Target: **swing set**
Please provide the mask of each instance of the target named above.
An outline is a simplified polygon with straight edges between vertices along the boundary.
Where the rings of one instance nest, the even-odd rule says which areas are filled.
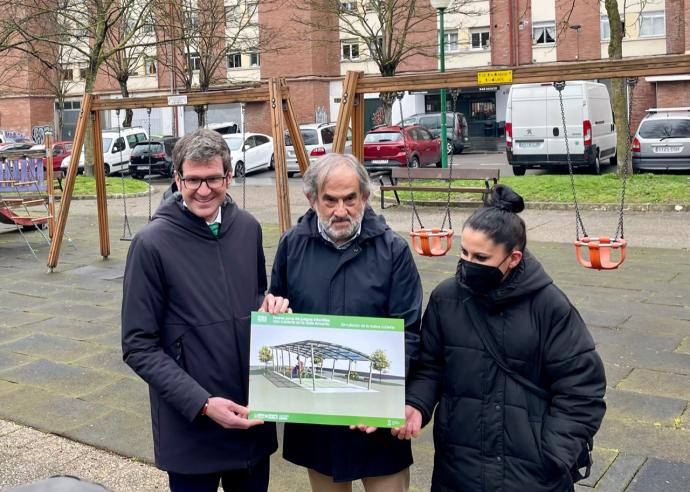
[[[352,152],[363,163],[364,125],[364,95],[368,93],[418,91],[446,88],[457,89],[488,85],[600,79],[654,75],[669,75],[686,74],[690,63],[690,54],[629,58],[618,60],[599,60],[535,64],[513,67],[487,67],[481,70],[471,69],[453,70],[442,73],[430,71],[388,77],[376,76],[363,76],[363,72],[349,71],[345,76],[332,151],[339,153],[344,152],[348,130],[352,128]],[[214,92],[118,99],[104,99],[87,93],[83,97],[73,145],[74,151],[66,176],[62,200],[47,264],[51,272],[56,267],[68,216],[81,149],[84,142],[88,119],[92,120],[94,149],[102,149],[100,111],[108,110],[235,103],[268,102],[270,111],[275,163],[277,203],[280,231],[285,232],[290,226],[290,213],[285,155],[285,124],[293,142],[301,172],[305,173],[309,162],[289,96],[289,89],[284,79],[271,78],[262,87]],[[576,212],[576,247],[578,260],[584,267],[604,270],[616,268],[624,261],[627,242],[623,236],[623,216],[626,179],[622,187],[619,226],[614,238],[588,236],[584,229],[579,211],[572,173],[570,168]],[[94,152],[94,161],[101,256],[107,258],[110,252],[103,158],[101,152]],[[420,238],[418,253],[432,256],[446,254],[452,243],[452,227],[448,219],[448,227],[428,228],[414,228],[414,215],[411,236]],[[610,252],[616,249],[620,250],[620,260],[612,261]],[[589,259],[585,259],[582,251],[585,247],[589,252]],[[450,219],[449,202],[445,218]],[[450,188],[452,167],[447,178]]]

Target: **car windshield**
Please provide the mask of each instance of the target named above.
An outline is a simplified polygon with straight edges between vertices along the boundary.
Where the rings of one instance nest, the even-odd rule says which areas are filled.
[[[112,141],[112,138],[103,138],[103,152],[105,153],[109,151],[110,145]]]
[[[72,151],[72,148],[73,144],[71,143],[67,143],[69,144],[65,144],[65,149],[68,153]]]
[[[374,132],[366,135],[364,142],[367,143],[397,142],[402,140],[402,135],[398,132]]]
[[[318,134],[316,130],[308,129],[301,129],[300,132],[305,145],[318,145]],[[290,137],[287,131],[285,137],[285,142],[287,146],[292,146],[293,144]]]
[[[136,146],[132,151],[132,155],[141,155],[145,153],[150,150],[151,153],[163,152],[163,147],[161,143],[154,142],[150,143],[141,143]]]
[[[690,138],[690,119],[668,119],[666,120],[649,120],[642,123],[639,132],[640,137],[645,138],[656,138],[660,139],[669,138]]]
[[[231,151],[236,151],[241,149],[243,140],[242,137],[228,137],[230,138],[225,138],[225,140],[227,144]]]

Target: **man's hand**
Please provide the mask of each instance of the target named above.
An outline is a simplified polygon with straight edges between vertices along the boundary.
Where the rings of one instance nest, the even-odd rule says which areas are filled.
[[[360,431],[367,433],[365,434],[370,434],[374,432],[379,428],[375,427],[369,426],[362,424],[358,424],[360,425],[350,425],[350,430],[354,430],[356,429]]]
[[[267,312],[271,314],[292,313],[292,309],[289,308],[289,300],[285,298],[281,297],[275,296],[269,293],[264,299],[259,311],[263,312]]]
[[[219,397],[211,397],[208,401],[208,406],[206,412],[206,416],[210,418],[224,428],[229,429],[247,429],[256,425],[265,423],[261,420],[248,420],[249,409],[243,406],[237,404],[231,400]]]
[[[405,413],[406,423],[400,427],[391,429],[391,434],[402,440],[407,440],[418,437],[421,429],[422,420],[422,416],[420,411],[409,405],[405,405]]]

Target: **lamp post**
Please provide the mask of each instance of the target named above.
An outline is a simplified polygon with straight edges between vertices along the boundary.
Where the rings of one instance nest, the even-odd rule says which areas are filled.
[[[573,24],[569,26],[570,28],[576,31],[577,41],[577,51],[576,60],[579,60],[579,38],[580,30],[582,26],[579,24]]]
[[[432,7],[438,11],[440,28],[439,31],[439,43],[440,51],[439,56],[441,73],[445,73],[445,52],[444,19],[444,12],[450,4],[450,0],[430,0]],[[440,91],[441,127],[440,137],[441,143],[441,160],[442,168],[448,168],[447,146],[446,97],[446,89],[442,87]]]

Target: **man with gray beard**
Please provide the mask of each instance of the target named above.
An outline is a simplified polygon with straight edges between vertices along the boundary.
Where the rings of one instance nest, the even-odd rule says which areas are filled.
[[[388,227],[383,217],[376,214],[368,204],[371,184],[365,168],[352,155],[328,154],[312,164],[304,176],[304,191],[312,208],[283,236],[278,247],[271,278],[271,294],[289,299],[293,312],[300,313],[399,318],[405,320],[406,368],[417,357],[422,299],[421,281],[406,241]],[[410,444],[392,436],[390,430],[369,428],[351,429],[347,427],[286,423],[283,448],[285,460],[307,468],[312,490],[322,492],[349,491],[354,480],[361,479],[367,492],[404,492],[409,488],[409,466],[413,463]]]

